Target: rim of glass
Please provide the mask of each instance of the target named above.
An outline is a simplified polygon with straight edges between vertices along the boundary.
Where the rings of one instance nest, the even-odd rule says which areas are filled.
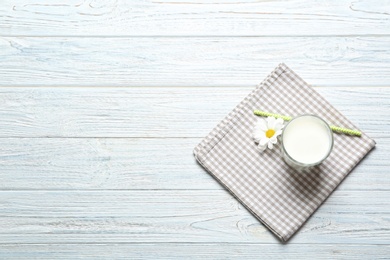
[[[291,160],[296,164],[300,166],[310,167],[313,166],[318,165],[324,161],[330,154],[333,148],[334,142],[333,132],[329,125],[325,120],[318,116],[313,114],[303,114],[293,118],[287,123],[283,129],[281,137],[282,141],[281,144],[282,142],[281,148],[282,146],[283,151],[288,157]],[[302,117],[314,117],[320,120],[325,126],[328,130],[331,141],[327,154],[320,160],[316,162],[309,164],[303,163],[296,160],[289,154],[285,148],[283,140],[284,140],[284,133],[289,124],[295,120]]]

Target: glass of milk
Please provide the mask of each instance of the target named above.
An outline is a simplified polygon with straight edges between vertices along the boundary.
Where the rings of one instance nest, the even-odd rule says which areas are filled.
[[[306,114],[294,118],[285,126],[281,136],[282,142],[282,155],[287,164],[296,169],[301,171],[320,164],[328,157],[332,150],[333,146],[333,133],[328,124],[321,118],[315,115]]]

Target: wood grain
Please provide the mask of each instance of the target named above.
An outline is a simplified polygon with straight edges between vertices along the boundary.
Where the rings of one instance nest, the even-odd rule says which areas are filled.
[[[2,87],[0,91],[0,137],[154,137],[187,137],[195,137],[202,138],[240,102],[254,87],[228,88],[100,88],[42,88],[36,87],[22,88]],[[361,88],[347,87],[333,88],[321,87],[316,89],[331,103],[367,134],[374,137],[389,137],[390,88]]]
[[[205,189],[214,190],[223,190],[221,186],[197,164],[191,151],[200,140],[196,138],[74,138],[0,138],[0,190],[16,191],[21,190],[142,190],[201,190]],[[338,189],[343,191],[350,190],[390,190],[390,180],[388,176],[388,154],[390,154],[390,138],[376,138],[377,146],[343,182]]]
[[[388,1],[352,1],[348,0],[330,1],[310,1],[306,0],[284,1],[244,1],[220,0],[208,1],[188,0],[184,1],[174,0],[142,1],[84,1],[76,0],[61,2],[34,0],[3,0],[0,6],[0,31],[2,35],[37,35],[108,36],[131,36],[201,35],[206,36],[227,35],[231,36],[288,35],[364,35],[368,34],[389,35],[390,19],[389,21],[390,7]]]
[[[260,243],[276,243],[278,240],[228,193],[222,190],[184,191],[160,191],[156,190],[138,191],[123,191],[43,191],[29,192],[19,191],[1,192],[0,243],[81,243],[116,243],[193,242]],[[390,237],[390,225],[389,218],[390,210],[389,191],[369,191],[336,191],[293,238],[288,243],[311,244],[321,243],[356,244],[388,244]]]
[[[368,259],[388,259],[388,253],[390,249],[388,245],[375,245],[321,244],[311,245],[289,244],[288,246],[276,243],[272,244],[246,243],[235,244],[217,243],[149,243],[139,244],[134,244],[24,244],[2,244],[0,248],[0,257],[6,259],[32,259],[32,256],[37,259],[67,259],[71,258],[76,259],[96,259],[96,257],[107,259],[182,259],[190,257],[195,260],[214,259],[251,259],[255,258],[266,259],[298,259],[321,259],[328,260],[329,258],[338,259],[359,259],[363,256]]]
[[[286,1],[218,0],[208,1],[188,0],[88,1],[2,0],[0,7],[0,259],[7,259],[188,259],[388,259],[390,252],[390,180],[388,176],[390,145],[390,30],[390,1],[362,0],[318,1],[298,0]],[[327,99],[361,129],[377,141],[376,147],[286,245],[282,244],[196,163],[192,153],[193,147],[280,62],[284,62],[311,84]]]
[[[147,37],[117,38],[21,37],[0,37],[0,86],[89,86],[93,87],[104,86],[182,86],[254,86],[264,79],[280,62],[284,62],[312,85],[347,85],[388,86],[390,81],[390,37],[215,37],[173,37],[153,38]]]

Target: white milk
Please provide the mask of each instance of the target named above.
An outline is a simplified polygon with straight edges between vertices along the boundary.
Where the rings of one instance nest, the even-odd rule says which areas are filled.
[[[308,115],[304,115],[294,119],[287,125],[283,131],[283,145],[286,152],[291,158],[301,164],[314,165],[319,163],[327,157],[333,145],[333,137],[330,129],[323,120],[315,116]]]

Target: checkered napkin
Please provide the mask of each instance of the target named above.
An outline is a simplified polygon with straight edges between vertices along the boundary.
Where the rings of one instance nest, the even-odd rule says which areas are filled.
[[[367,153],[375,146],[375,142],[363,133],[361,137],[351,136],[340,134],[334,134],[334,146],[330,155],[321,165],[316,167],[310,173],[298,173],[288,166],[281,157],[280,142],[272,150],[268,149],[262,153],[258,151],[252,137],[252,133],[257,117],[252,113],[256,109],[284,115],[295,116],[301,114],[316,114],[323,118],[330,124],[347,128],[358,129],[352,123],[331,105],[310,86],[284,64],[280,64],[257,88],[253,91],[195,147],[194,154],[199,163],[234,196],[257,218],[279,238],[283,241],[287,241],[304,223]]]

